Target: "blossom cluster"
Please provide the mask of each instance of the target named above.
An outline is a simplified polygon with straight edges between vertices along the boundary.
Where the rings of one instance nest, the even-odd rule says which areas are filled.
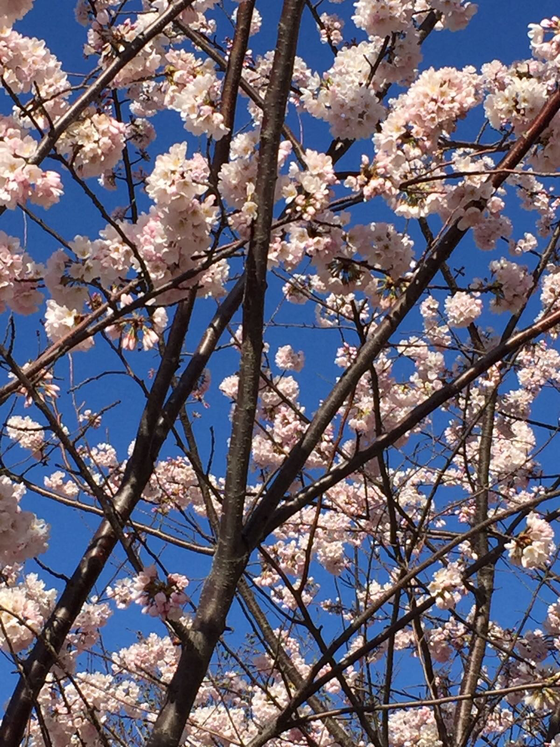
[[[19,313],[30,314],[36,311],[41,301],[42,296],[38,289],[41,269],[21,247],[19,240],[0,231],[0,311],[4,311],[7,307]]]
[[[26,492],[25,486],[16,484],[4,475],[0,480],[0,567],[22,562],[44,552],[47,547],[49,529],[44,521],[31,512],[22,510],[19,503]]]
[[[34,457],[40,460],[42,456],[45,435],[44,430],[41,425],[28,416],[11,416],[6,423],[6,432],[9,438],[19,444],[22,448],[29,449]]]
[[[159,617],[164,620],[177,620],[183,615],[182,608],[188,600],[184,590],[188,584],[188,580],[185,576],[178,574],[168,574],[166,582],[159,580],[156,567],[152,565],[139,573],[133,585],[133,601],[142,606],[142,612],[153,617]]]
[[[520,564],[525,568],[544,568],[555,550],[554,537],[554,531],[548,522],[533,512],[527,516],[527,529],[506,544],[510,559],[516,564]]]
[[[9,27],[17,20],[19,20],[32,8],[33,0],[8,0],[0,15],[0,26]]]
[[[9,376],[0,393],[5,408],[0,486],[0,649],[12,663],[49,627],[57,593],[22,565],[47,549],[48,525],[23,505],[34,494],[81,515],[98,516],[108,538],[108,505],[125,518],[123,547],[138,573],[129,572],[119,542],[91,597],[79,572],[83,603],[37,697],[27,736],[30,747],[97,747],[111,743],[146,744],[181,655],[181,642],[147,631],[150,624],[186,622],[186,606],[201,616],[213,590],[193,583],[224,552],[224,514],[235,501],[244,542],[257,535],[261,506],[271,533],[250,547],[233,619],[236,636],[223,636],[195,695],[181,744],[247,744],[281,723],[303,681],[325,677],[324,686],[298,715],[298,726],[269,738],[272,747],[387,742],[388,747],[437,747],[459,739],[453,730],[460,709],[471,706],[472,737],[493,745],[543,742],[543,721],[557,705],[560,605],[554,585],[556,472],[552,450],[560,372],[559,325],[547,329],[560,306],[557,218],[560,200],[551,182],[560,163],[560,117],[555,115],[518,161],[516,145],[555,94],[560,56],[560,21],[556,16],[528,27],[532,58],[507,65],[496,60],[477,68],[421,64],[436,31],[465,29],[478,7],[467,0],[354,0],[337,15],[316,4],[303,10],[302,33],[312,33],[327,62],[298,45],[283,124],[270,139],[277,112],[266,108],[278,93],[277,56],[260,33],[255,53],[241,43],[271,21],[265,2],[241,30],[229,2],[195,0],[154,36],[149,29],[170,6],[169,0],[78,0],[75,18],[87,28],[83,50],[89,72],[77,79],[42,42],[11,27],[32,8],[33,0],[7,0],[0,11],[0,63],[9,112],[0,116],[0,208],[13,226],[24,215],[22,238],[0,232],[0,310],[31,318],[7,321],[0,357]],[[478,571],[491,568],[538,592],[522,621],[499,603],[505,593],[496,581],[490,621],[482,618]],[[485,652],[476,689],[453,703],[446,695],[458,692],[482,628]],[[145,616],[136,642],[109,652],[113,625],[127,629],[140,607]],[[168,558],[179,552],[201,555],[193,574],[167,573]],[[356,717],[354,692],[363,702],[384,703],[378,722],[388,740],[377,736],[377,720]],[[54,556],[37,563],[64,588],[69,560]],[[92,206],[94,218],[62,214],[56,203],[79,194],[75,204]],[[490,713],[479,695],[486,686],[506,691]],[[430,694],[433,705],[396,702],[403,691]],[[247,472],[241,487],[230,485],[233,466]],[[37,362],[13,365],[32,346]],[[528,212],[519,226],[513,204]],[[478,114],[486,125],[473,135]]]
[[[15,584],[4,583],[0,584],[0,648],[7,653],[19,653],[30,645],[41,630],[45,621],[52,609],[56,596],[56,589],[47,590],[43,581],[34,573],[29,573],[21,583]]]
[[[58,202],[63,190],[59,174],[53,170],[44,171],[38,166],[32,163],[37,147],[36,141],[21,127],[12,119],[0,116],[0,205],[13,209],[18,205],[25,204],[28,200],[47,209]]]

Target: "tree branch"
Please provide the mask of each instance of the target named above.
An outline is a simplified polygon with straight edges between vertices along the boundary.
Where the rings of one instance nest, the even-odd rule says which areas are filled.
[[[197,612],[189,632],[189,640],[183,644],[180,661],[169,686],[165,702],[146,747],[176,747],[217,643],[223,631],[237,585],[249,557],[241,532],[254,420],[258,396],[263,338],[263,321],[268,249],[272,224],[279,144],[291,82],[300,21],[304,0],[285,0],[279,25],[277,43],[266,98],[261,135],[255,195],[258,207],[246,263],[246,282],[243,301],[243,337],[238,399],[235,407],[218,541],[211,570],[203,586]]]

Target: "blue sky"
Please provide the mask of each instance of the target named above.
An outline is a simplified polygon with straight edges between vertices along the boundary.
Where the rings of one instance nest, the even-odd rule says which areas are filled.
[[[558,12],[558,2],[548,0],[532,5],[521,0],[483,0],[467,31],[454,34],[448,32],[434,33],[425,44],[423,67],[479,65],[497,58],[507,63],[530,56],[526,25]],[[83,60],[84,29],[73,20],[72,3],[55,3],[51,0],[35,0],[34,10],[16,28],[23,33],[43,37],[54,54],[58,55],[67,71],[80,72],[91,68],[91,62]],[[79,515],[67,508],[29,497],[24,502],[52,525],[52,548],[45,558],[55,570],[68,573],[73,568],[98,520],[90,514]],[[266,334],[273,353],[278,345],[291,341],[295,348],[309,351],[310,369],[305,378],[307,413],[312,412],[340,372],[323,356],[341,342],[337,330],[325,330],[320,336],[312,330],[299,329],[294,343],[295,332],[278,328]],[[106,402],[107,391],[122,404],[107,417],[107,430],[99,433],[99,441],[109,440],[118,448],[122,459],[135,432],[142,399],[138,395],[131,403],[131,381],[119,373],[106,381],[111,382],[97,394],[94,386],[81,390],[91,409]],[[218,356],[213,372],[213,382],[207,398],[209,409],[194,405],[201,417],[196,424],[207,457],[210,443],[209,425],[213,426],[216,439],[216,465],[223,465],[229,426],[227,415],[229,404],[217,389],[221,377],[236,372],[237,354],[226,350]],[[44,216],[68,239],[79,233],[94,237],[104,222],[89,209],[83,196],[71,185],[67,185],[69,196]],[[57,246],[17,211],[1,216],[0,229],[23,238],[26,233],[28,250],[37,261],[44,261]],[[177,141],[188,140],[191,154],[202,142],[186,134],[178,115],[167,115],[151,150],[155,156]],[[73,355],[75,382],[85,378],[94,371],[117,366],[114,358],[98,341],[96,353]],[[330,66],[331,58],[327,48],[317,42],[307,16],[299,51],[309,64],[322,71]],[[22,363],[45,344],[44,336],[38,344],[31,321],[18,320],[17,356]],[[123,624],[121,617],[109,636],[109,644],[117,646],[133,643],[135,629],[145,628],[146,619],[132,612]],[[277,12],[270,0],[256,1],[267,21],[261,33],[251,41],[255,55],[269,48],[276,35],[276,22],[267,14]],[[188,338],[188,347],[191,352],[215,307],[212,302],[205,302]],[[330,140],[326,126],[318,124],[306,131],[309,147],[327,146]],[[360,220],[387,220],[389,213],[377,204],[367,205],[356,212]],[[129,358],[143,377],[157,363],[156,355],[134,355]],[[457,266],[481,259],[472,259],[475,249],[468,238],[453,261]],[[309,321],[307,313],[294,306],[284,312],[287,323]],[[532,214],[518,213],[515,237],[532,228]],[[172,570],[182,571],[183,558],[179,552],[171,550],[165,560]],[[351,16],[351,4],[341,5],[324,4],[320,9]],[[193,576],[201,577],[207,568],[206,561],[188,568]],[[68,383],[68,367],[64,363],[56,368],[63,385]],[[0,700],[9,685],[9,678],[3,679],[0,659]],[[348,157],[349,163],[354,163],[361,150],[359,143]],[[122,195],[109,195],[110,206],[118,205]],[[278,302],[277,288],[273,286],[270,309]],[[62,412],[70,418],[71,407],[62,404]],[[1,111],[9,111],[9,101],[4,97]],[[349,33],[361,40],[364,36],[358,31]],[[41,467],[33,473],[40,482]],[[101,195],[101,190],[92,181],[91,186]],[[226,2],[226,8],[234,7],[234,3]],[[172,443],[166,453],[173,453]]]

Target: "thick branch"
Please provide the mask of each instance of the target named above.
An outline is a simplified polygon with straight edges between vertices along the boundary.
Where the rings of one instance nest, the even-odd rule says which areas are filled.
[[[245,531],[248,544],[252,547],[258,545],[264,536],[263,529],[268,523],[271,515],[302,468],[327,427],[332,421],[340,407],[356,386],[375,358],[383,348],[409,312],[415,305],[444,262],[446,262],[466,232],[458,228],[458,218],[434,245],[431,251],[415,272],[406,291],[383,319],[372,336],[361,348],[354,363],[347,369],[318,410],[311,424],[283,464],[267,493],[249,520]],[[511,168],[518,164],[547,127],[560,108],[560,88],[549,100],[530,126],[500,163],[499,168]],[[496,190],[508,176],[501,170],[488,180]],[[485,203],[477,205],[482,209]]]
[[[228,128],[228,132],[216,143],[212,165],[212,172],[216,182],[221,166],[229,159],[229,152],[233,131],[234,120],[240,82],[242,77],[243,65],[247,49],[255,0],[241,0],[237,12],[237,21],[232,45],[228,60],[227,68],[223,86],[220,111],[224,118],[224,126]]]
[[[477,588],[475,594],[476,603],[472,637],[460,689],[460,695],[473,695],[476,691],[483,664],[490,621],[491,600],[493,592],[495,563],[489,562],[480,568],[477,575]],[[475,498],[475,507],[474,524],[481,524],[488,518],[489,494],[489,482],[492,442],[497,395],[497,389],[493,390],[486,402],[479,448],[479,459],[477,479],[477,494]],[[472,700],[466,699],[458,702],[455,717],[455,744],[459,747],[465,746],[475,723],[471,716],[473,705]],[[480,531],[472,540],[472,546],[477,558],[484,557],[490,548],[487,528]]]
[[[271,72],[261,134],[255,196],[258,207],[256,219],[252,227],[252,237],[246,261],[246,280],[243,304],[243,332],[238,395],[233,417],[233,424],[226,476],[223,511],[220,529],[220,542],[224,548],[234,549],[240,541],[246,486],[251,450],[255,414],[257,405],[263,343],[264,303],[266,291],[267,262],[278,168],[278,153],[283,122],[289,93],[296,50],[298,28],[303,5],[302,0],[286,0],[279,27],[277,47]],[[218,554],[222,551],[219,543]]]
[[[151,475],[155,460],[181,406],[196,384],[220,336],[239,305],[243,281],[239,281],[217,313],[180,380],[179,384],[162,411],[164,400],[177,367],[191,312],[191,305],[185,301],[179,305],[169,336],[165,353],[157,374],[138,429],[135,447],[114,500],[115,509],[123,524],[129,519]],[[17,747],[20,743],[35,700],[75,620],[98,578],[115,546],[117,538],[108,521],[104,520],[100,524],[85,553],[58,602],[41,635],[24,664],[25,675],[21,677],[9,703],[0,730],[0,743],[5,747]]]
[[[253,593],[244,579],[241,579],[238,586],[238,591],[275,658],[277,666],[282,673],[296,688],[300,689],[304,683],[304,678],[293,663],[281,642],[272,629],[265,614],[261,609],[256,600]],[[353,739],[334,718],[326,717],[324,721],[326,729],[336,742],[343,747],[353,747],[355,743]],[[326,708],[317,696],[311,696],[307,703],[316,714],[322,713]]]
[[[366,448],[358,452],[345,464],[331,470],[312,484],[300,491],[288,502],[279,507],[269,518],[267,524],[255,530],[257,541],[261,541],[260,537],[266,536],[317,497],[342,480],[363,467],[367,462],[376,457],[400,438],[408,433],[424,419],[430,415],[437,409],[458,394],[467,386],[509,354],[517,350],[525,344],[560,323],[560,311],[556,311],[501,343],[497,345],[451,382],[443,387],[413,409],[390,431],[378,437]]]
[[[279,25],[277,43],[266,97],[260,144],[255,196],[258,207],[246,263],[246,281],[243,302],[243,335],[238,397],[234,414],[218,542],[211,570],[203,586],[197,612],[182,651],[177,669],[169,685],[165,702],[146,747],[176,747],[217,643],[225,627],[225,623],[236,589],[249,557],[241,533],[254,420],[258,395],[263,339],[264,300],[266,289],[267,258],[273,214],[278,152],[291,81],[300,21],[304,0],[285,0]]]

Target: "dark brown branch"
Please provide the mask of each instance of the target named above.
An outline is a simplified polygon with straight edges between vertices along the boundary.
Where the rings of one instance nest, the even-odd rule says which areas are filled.
[[[476,691],[483,665],[490,622],[490,614],[494,583],[495,563],[489,562],[480,568],[477,574],[477,587],[475,591],[475,606],[473,631],[460,688],[460,695],[472,695]],[[489,483],[497,394],[497,386],[486,399],[479,449],[479,461],[477,473],[477,493],[475,497],[475,505],[474,524],[481,524],[488,518],[489,496]],[[459,702],[455,715],[455,744],[459,747],[466,745],[475,723],[471,715],[473,705],[472,701],[466,699]],[[477,558],[486,556],[490,549],[488,530],[484,528],[472,538],[471,545]]]
[[[246,581],[241,579],[238,586],[238,591],[253,619],[260,630],[267,645],[275,657],[278,668],[297,689],[301,688],[304,682],[304,678],[297,669],[271,627],[266,616],[261,609]],[[355,741],[334,718],[327,717],[324,721],[326,729],[341,747],[354,747]],[[316,696],[311,696],[307,703],[315,713],[321,713],[324,707],[320,699]]]
[[[444,262],[446,262],[467,231],[460,229],[458,219],[435,243],[425,260],[421,263],[411,279],[409,286],[378,326],[375,332],[360,349],[355,361],[344,373],[318,410],[311,424],[283,464],[264,498],[252,515],[245,530],[247,541],[250,547],[256,547],[264,537],[263,530],[268,524],[272,514],[319,441],[323,433],[355,386],[404,319],[417,302]],[[527,130],[514,145],[499,165],[500,169],[511,168],[520,162],[550,123],[560,107],[560,89],[549,100]],[[488,180],[496,190],[508,176],[501,170]],[[481,202],[478,208],[483,208],[485,203]],[[376,439],[377,443],[384,439]]]
[[[228,128],[228,132],[216,143],[211,171],[216,182],[221,166],[228,161],[235,117],[235,112],[238,96],[240,82],[242,77],[243,67],[249,39],[255,0],[241,0],[237,10],[237,21],[232,45],[228,60],[227,68],[223,86],[220,111],[224,118],[224,126]]]
[[[88,107],[114,79],[121,70],[153,39],[164,30],[167,25],[174,21],[177,16],[192,4],[195,0],[174,0],[164,12],[160,14],[156,20],[129,43],[118,56],[56,122],[52,128],[40,142],[33,157],[29,162],[34,165],[39,165],[49,153],[60,137],[68,128]],[[0,216],[6,209],[3,205],[0,209]]]
[[[215,316],[175,390],[163,408],[165,398],[179,362],[181,351],[190,318],[192,303],[183,302],[179,305],[170,332],[164,356],[157,373],[138,430],[133,453],[129,461],[120,487],[114,499],[114,506],[123,523],[129,519],[152,473],[154,462],[180,408],[196,384],[223,331],[239,305],[243,283],[239,281]],[[72,625],[98,578],[115,546],[117,538],[108,521],[104,520],[100,525],[38,640],[24,664],[25,677],[21,677],[9,703],[0,730],[0,743],[4,747],[17,747],[20,743],[36,697]]]
[[[257,216],[252,227],[251,241],[246,263],[246,281],[243,302],[243,337],[238,399],[235,407],[218,542],[211,570],[204,584],[197,612],[190,629],[188,639],[183,645],[179,664],[169,686],[164,705],[157,719],[146,747],[176,747],[217,643],[224,630],[226,620],[236,589],[249,557],[241,532],[247,479],[260,375],[268,248],[272,223],[278,152],[291,81],[300,21],[304,0],[285,0],[278,30],[278,38],[266,97],[260,143],[256,190]]]
[[[267,524],[261,528],[261,532],[266,536],[322,493],[361,468],[368,462],[393,444],[446,402],[451,399],[490,368],[501,361],[507,355],[517,350],[526,343],[560,323],[560,310],[544,318],[513,336],[506,341],[497,345],[451,382],[444,386],[415,408],[392,430],[375,439],[371,445],[356,454],[345,464],[332,470],[298,493],[290,500],[277,509],[270,517]]]

